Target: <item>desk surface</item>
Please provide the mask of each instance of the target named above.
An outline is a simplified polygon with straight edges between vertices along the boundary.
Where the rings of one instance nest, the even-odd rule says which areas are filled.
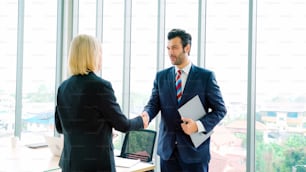
[[[59,157],[53,155],[48,147],[41,148],[35,149],[28,148],[20,143],[16,145],[13,149],[9,139],[5,139],[1,138],[0,145],[0,154],[1,172],[9,172],[13,171],[24,172],[39,172],[48,171],[57,172],[62,170],[58,170],[58,165]],[[117,167],[116,166],[117,172],[140,172],[144,171],[153,170],[155,166],[149,163],[140,162],[131,168]]]

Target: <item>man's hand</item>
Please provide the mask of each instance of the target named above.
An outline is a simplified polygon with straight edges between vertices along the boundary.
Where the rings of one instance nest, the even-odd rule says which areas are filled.
[[[145,110],[144,112],[142,112],[141,116],[143,121],[143,125],[145,129],[149,126],[149,121],[150,119],[148,114]]]
[[[182,116],[182,121],[181,125],[182,129],[187,135],[192,135],[190,134],[194,133],[198,131],[198,129],[197,125],[195,121],[189,118],[183,118]]]

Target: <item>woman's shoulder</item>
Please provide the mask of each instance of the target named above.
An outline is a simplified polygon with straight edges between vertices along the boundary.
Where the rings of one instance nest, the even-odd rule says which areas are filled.
[[[77,87],[81,87],[85,88],[89,87],[93,88],[94,87],[111,87],[111,85],[110,81],[104,79],[94,73],[91,72],[86,75],[75,75],[71,76],[65,80],[60,84],[59,88],[69,86]]]
[[[111,82],[99,76],[94,73],[90,73],[88,76],[87,81],[88,83],[93,85],[107,87],[111,87]]]

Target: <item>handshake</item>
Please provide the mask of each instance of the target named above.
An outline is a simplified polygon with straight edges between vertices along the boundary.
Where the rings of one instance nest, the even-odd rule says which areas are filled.
[[[145,111],[141,113],[143,114],[139,115],[141,116],[143,121],[143,126],[145,130],[147,127],[148,127],[150,118],[147,112]]]

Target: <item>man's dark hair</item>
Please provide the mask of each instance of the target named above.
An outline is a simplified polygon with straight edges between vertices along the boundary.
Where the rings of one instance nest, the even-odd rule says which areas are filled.
[[[187,44],[190,44],[191,47],[191,42],[192,38],[191,35],[184,30],[180,29],[172,29],[168,34],[168,40],[170,40],[176,37],[182,38],[181,39],[183,48],[187,46]]]

